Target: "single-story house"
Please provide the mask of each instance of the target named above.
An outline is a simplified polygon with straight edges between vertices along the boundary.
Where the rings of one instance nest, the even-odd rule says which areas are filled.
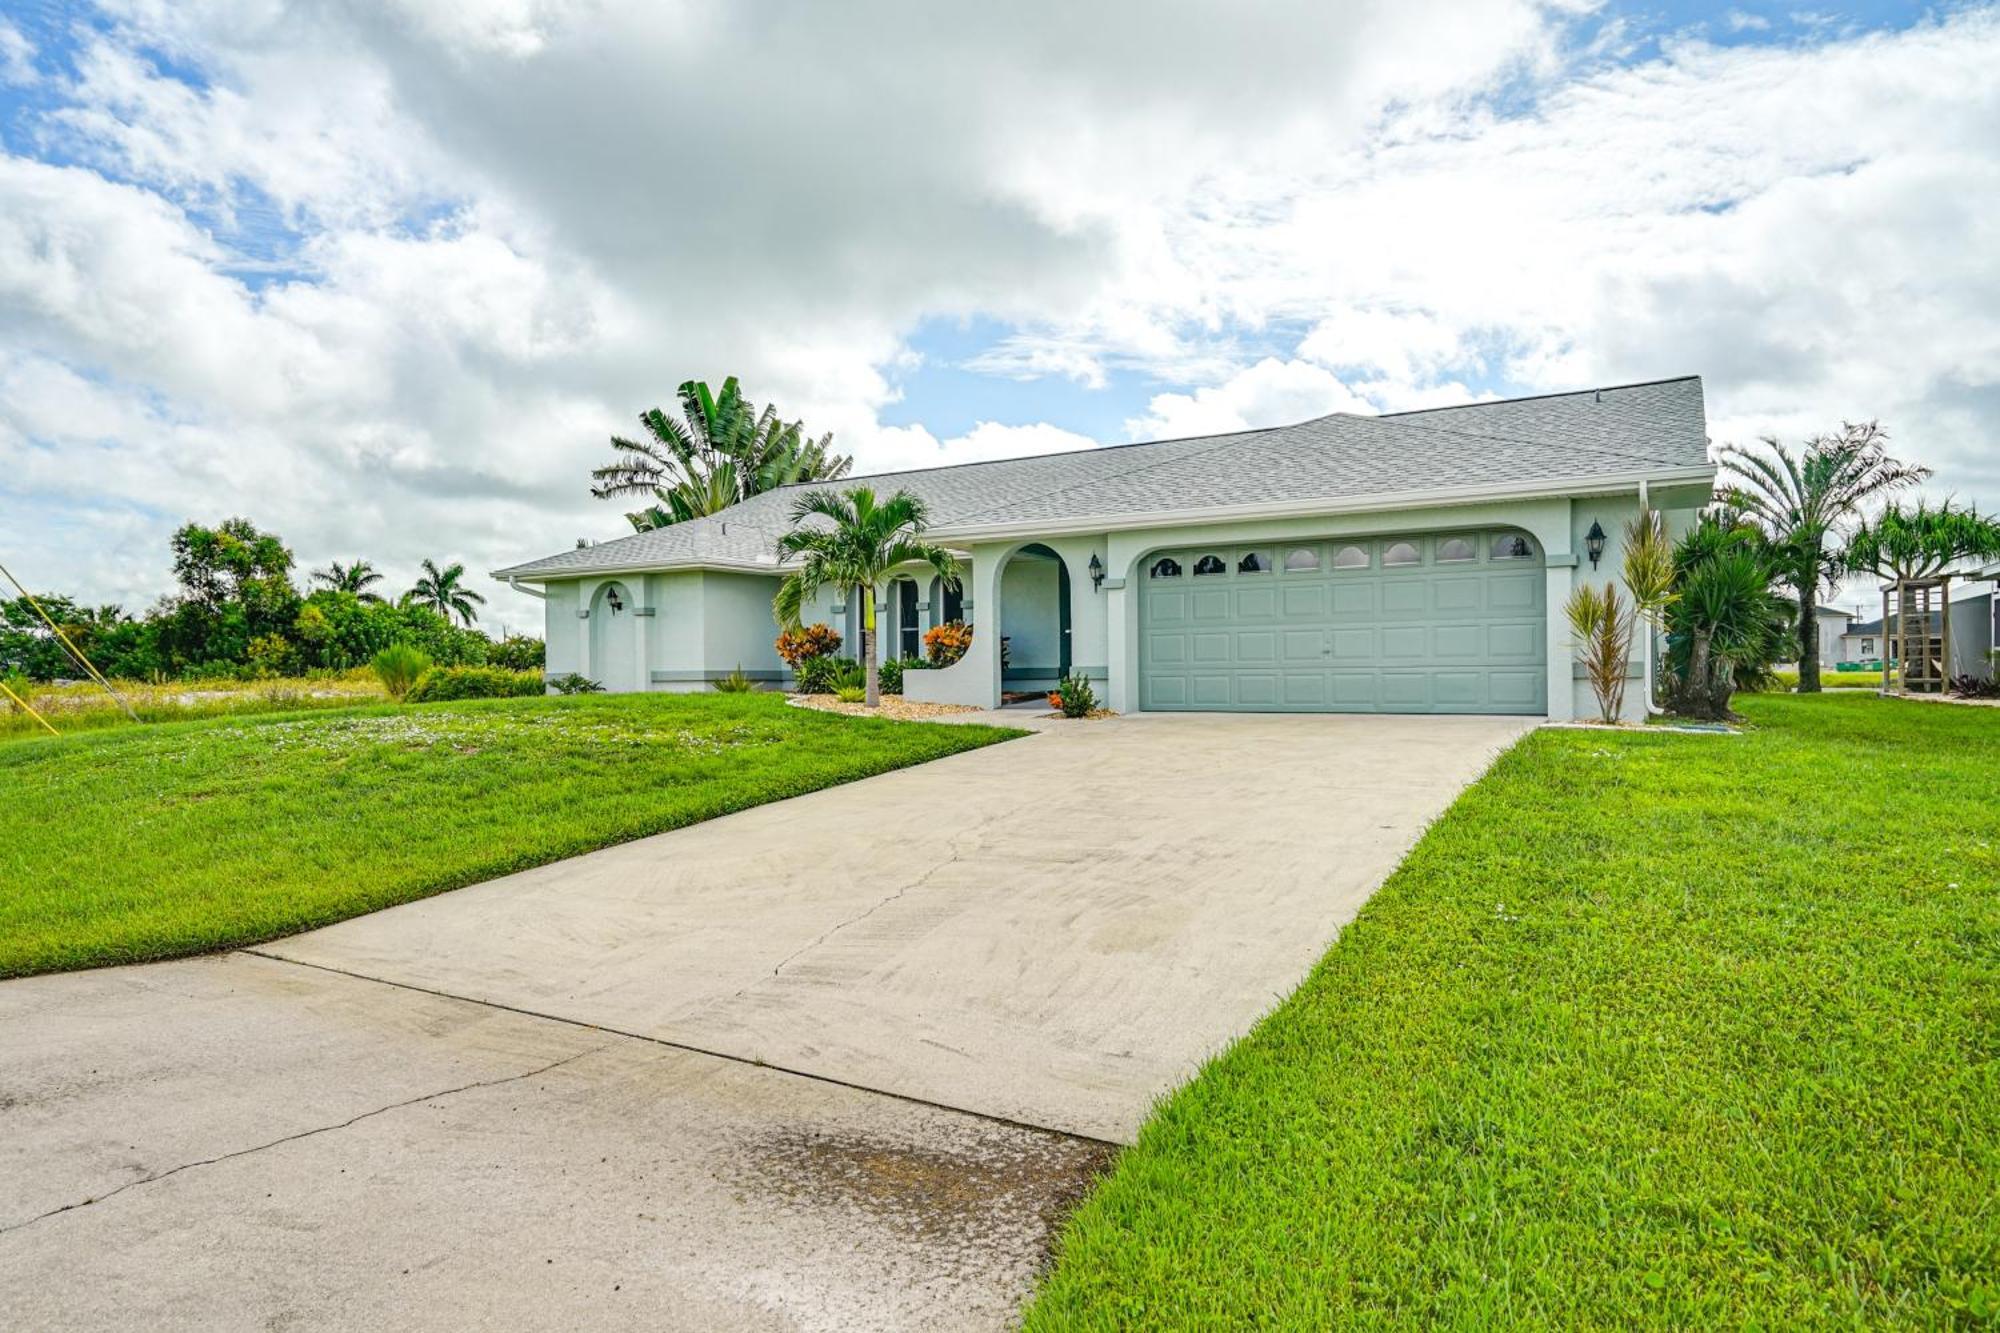
[[[961,586],[943,586],[927,569],[896,574],[875,590],[881,657],[918,658],[927,628],[959,619],[973,627],[971,650],[949,667],[906,674],[907,697],[994,707],[1006,692],[1044,690],[1070,670],[1090,676],[1111,709],[1515,713],[1564,718],[1595,712],[1561,608],[1578,583],[1617,579],[1622,528],[1644,502],[1662,510],[1677,535],[1712,494],[1701,380],[1688,377],[1378,416],[1337,413],[1293,425],[852,478],[829,485],[911,490],[928,505],[931,537],[960,554]],[[611,690],[698,690],[738,668],[777,688],[790,680],[775,650],[771,601],[785,571],[775,552],[799,490],[765,492],[710,517],[568,550],[493,574],[545,597],[549,674],[582,673]],[[858,651],[861,607],[847,593],[829,593],[804,619],[829,623]],[[1628,712],[1644,709],[1637,689],[1628,691]]]

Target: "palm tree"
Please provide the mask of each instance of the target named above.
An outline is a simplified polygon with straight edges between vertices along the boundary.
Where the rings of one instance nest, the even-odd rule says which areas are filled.
[[[861,655],[865,665],[866,703],[871,708],[879,704],[879,684],[875,648],[876,619],[875,588],[894,568],[913,563],[928,565],[949,589],[959,587],[958,559],[941,546],[921,539],[928,517],[922,501],[907,491],[897,491],[879,502],[872,488],[856,486],[843,492],[824,489],[809,491],[795,502],[790,513],[793,529],[778,540],[780,559],[802,558],[801,567],[783,580],[772,607],[784,628],[798,628],[803,608],[825,588],[839,588],[860,599],[863,612]]]
[[[1842,529],[1870,497],[1920,482],[1931,474],[1929,468],[1901,463],[1887,455],[1880,425],[1871,421],[1860,425],[1845,423],[1837,435],[1812,437],[1797,456],[1772,436],[1763,438],[1769,454],[1721,445],[1719,464],[1733,478],[1722,499],[1757,520],[1774,546],[1780,579],[1797,593],[1799,693],[1817,692],[1821,688],[1816,611],[1820,588],[1829,587],[1840,569],[1838,550],[1828,550],[1829,536],[1839,540]]]
[[[310,581],[335,591],[353,594],[360,602],[379,603],[383,600],[378,594],[368,590],[371,585],[381,582],[384,576],[365,560],[357,560],[348,566],[336,561],[332,562],[325,568],[311,571]]]
[[[1791,602],[1770,590],[1781,557],[1759,529],[1726,511],[1704,514],[1674,549],[1675,597],[1664,607],[1675,712],[1719,721],[1730,716],[1729,701],[1735,690],[1768,678],[1770,664],[1785,651],[1790,638]]]
[[[736,377],[726,379],[718,396],[703,382],[687,381],[677,389],[683,414],[679,420],[654,407],[639,417],[650,439],[636,441],[613,435],[611,443],[622,457],[593,471],[592,495],[601,499],[625,495],[652,495],[657,503],[627,515],[635,530],[643,531],[711,514],[764,491],[795,483],[835,480],[848,474],[852,458],[831,453],[831,433],[814,440],[805,438],[801,422],[783,423],[769,404],[759,412],[742,395]]]
[[[441,570],[431,559],[421,561],[424,572],[405,596],[404,603],[428,606],[449,620],[455,613],[468,627],[478,618],[473,603],[484,605],[487,600],[479,593],[460,585],[465,571],[463,564],[455,562]]]

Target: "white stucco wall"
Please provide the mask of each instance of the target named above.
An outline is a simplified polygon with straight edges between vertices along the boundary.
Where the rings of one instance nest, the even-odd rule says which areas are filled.
[[[1139,634],[1135,577],[1149,553],[1171,547],[1511,527],[1527,531],[1542,546],[1546,565],[1548,696],[1552,719],[1596,715],[1589,683],[1580,677],[1563,607],[1578,581],[1617,581],[1624,524],[1639,510],[1637,493],[1204,524],[971,544],[963,576],[966,621],[975,629],[972,651],[950,669],[909,673],[905,692],[913,699],[994,707],[1002,694],[997,638],[1008,635],[1015,666],[1056,667],[1057,588],[1051,562],[1013,558],[1033,540],[1056,551],[1070,574],[1072,666],[1105,682],[1105,703],[1122,712],[1135,707]],[[681,571],[643,576],[616,576],[655,610],[645,640],[646,667],[656,689],[697,689],[737,665],[789,684],[772,644],[777,629],[769,608],[776,577]],[[602,579],[550,584],[547,617],[550,671],[588,671],[585,622],[576,616]],[[1688,529],[1708,492],[1697,486],[1651,496],[1676,538]],[[827,590],[804,612],[805,623],[825,622],[849,636],[858,618],[848,612],[852,597],[844,590]],[[873,592],[878,605],[878,655],[896,654],[886,584]],[[1636,649],[1624,709],[1628,720],[1643,718],[1645,703]],[[1590,569],[1583,542],[1593,520],[1604,527],[1608,542],[1598,569]],[[923,625],[938,623],[928,571],[916,570]],[[1093,587],[1088,568],[1092,555],[1103,561],[1103,586]],[[859,640],[847,637],[841,652],[858,657]]]

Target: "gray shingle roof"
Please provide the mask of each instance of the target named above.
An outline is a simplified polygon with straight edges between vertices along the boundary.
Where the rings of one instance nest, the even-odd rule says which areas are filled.
[[[926,501],[936,536],[1039,523],[1068,525],[1104,519],[1109,527],[1188,510],[1364,500],[1432,489],[1584,482],[1599,477],[1709,466],[1700,378],[1688,378],[1372,417],[1343,412],[1288,426],[853,478],[884,492],[906,488]],[[776,566],[774,547],[799,487],[756,496],[718,515],[566,552],[496,572],[499,577],[556,578],[609,570],[713,563]]]

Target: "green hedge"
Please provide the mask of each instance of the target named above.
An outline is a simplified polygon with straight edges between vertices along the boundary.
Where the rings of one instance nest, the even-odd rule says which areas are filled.
[[[490,666],[462,666],[430,669],[421,677],[405,698],[406,703],[440,702],[467,699],[525,697],[545,694],[543,674],[537,671],[518,672]]]

